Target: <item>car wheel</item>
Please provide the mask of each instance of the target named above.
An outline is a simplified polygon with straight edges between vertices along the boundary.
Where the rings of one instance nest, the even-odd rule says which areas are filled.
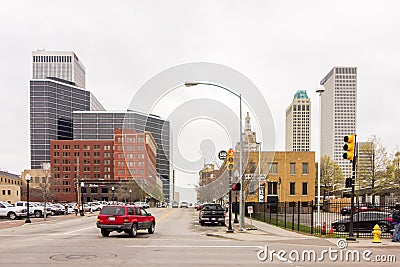
[[[150,227],[149,229],[148,227],[148,232],[149,234],[153,234],[155,230],[155,223],[153,222]]]
[[[135,224],[134,223],[129,231],[129,233],[128,233],[130,237],[136,237],[137,235],[137,225]]]
[[[222,226],[226,226],[225,222],[221,222],[220,225]]]
[[[346,225],[344,224],[338,224],[337,227],[337,231],[340,232],[345,232],[346,230]]]
[[[53,211],[51,211],[51,216],[55,216],[55,212]]]
[[[380,229],[381,227],[381,232],[384,233],[385,233],[389,232],[389,228],[388,225],[384,224],[379,224]]]
[[[110,235],[110,231],[109,231],[105,229],[101,229],[101,233],[103,237],[108,237]]]
[[[205,225],[205,222],[201,221],[200,220],[200,225],[203,226]]]
[[[36,211],[35,210],[34,215],[36,218],[40,218],[42,216],[42,212],[40,211]]]
[[[13,212],[9,212],[7,216],[8,216],[8,218],[12,220],[16,220],[17,217],[15,213]]]

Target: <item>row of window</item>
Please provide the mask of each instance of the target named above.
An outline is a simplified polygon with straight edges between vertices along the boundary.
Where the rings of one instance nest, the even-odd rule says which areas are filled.
[[[3,196],[6,195],[12,195],[12,191],[10,190],[2,190],[2,194]],[[16,195],[18,196],[19,195],[19,191],[16,191]]]
[[[270,175],[271,174],[278,174],[278,163],[276,162],[271,162],[273,163],[268,163],[268,167]],[[309,174],[309,163],[307,162],[303,162],[302,165],[302,174]],[[290,174],[296,174],[296,163],[290,163]]]
[[[290,186],[289,193],[291,195],[296,195],[296,182],[290,182]],[[308,183],[306,182],[302,182],[302,195],[308,195]]]
[[[117,174],[120,175],[125,175],[125,174],[129,175],[133,174],[132,175],[136,174],[140,175],[144,175],[145,173],[144,169],[140,169],[136,170],[135,169],[129,170],[119,169],[118,171],[117,169]]]
[[[70,56],[33,56],[33,62],[54,62],[59,63],[57,62],[64,63],[69,63],[72,61],[72,57]]]
[[[69,152],[63,152],[60,154],[60,152],[54,152],[54,157],[60,157],[60,155],[63,157],[70,157],[71,155],[71,153]],[[103,157],[106,158],[110,158],[112,154],[109,152],[105,152],[104,154],[103,152]],[[83,155],[83,157],[91,157],[91,153],[89,152],[84,152]],[[78,157],[80,156],[80,152],[75,152],[73,153],[74,157]],[[100,152],[94,152],[94,157],[100,157]]]
[[[136,143],[136,136],[134,137],[127,136],[125,137],[118,137],[116,138],[116,142],[121,143]],[[138,137],[137,139],[138,143],[144,143],[144,137]]]
[[[104,144],[103,149],[107,151],[112,149],[110,145],[105,145]],[[83,145],[83,150],[91,150],[91,146],[89,145]],[[62,149],[65,150],[70,150],[70,145],[62,145]],[[101,146],[102,145],[93,145],[93,150],[100,150]],[[57,144],[55,144],[53,148],[55,149],[53,150],[59,150],[61,146]],[[80,150],[80,145],[74,145],[74,150]]]
[[[268,192],[267,190],[268,195],[278,195],[278,182],[268,182],[267,186],[268,188]],[[306,195],[308,195],[308,182],[302,182],[302,189],[301,194],[305,196]],[[290,186],[289,193],[291,195],[296,195],[296,183],[294,182],[290,182]]]
[[[17,181],[13,179],[5,178],[1,177],[0,179],[0,183],[4,183],[2,182],[10,184],[20,185],[22,183],[19,181]]]

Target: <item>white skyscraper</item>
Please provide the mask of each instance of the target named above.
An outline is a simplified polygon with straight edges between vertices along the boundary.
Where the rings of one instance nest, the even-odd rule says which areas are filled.
[[[286,141],[286,151],[308,151],[310,150],[311,108],[311,104],[310,100],[307,95],[307,92],[303,90],[299,90],[294,96],[294,98],[291,104],[286,110],[286,135],[285,133]]]
[[[78,87],[85,88],[85,68],[74,52],[70,51],[52,51],[38,50],[32,52],[33,75],[32,79],[37,79],[56,78],[71,82]]]
[[[357,93],[357,67],[334,67],[319,83],[325,87],[325,91],[322,95],[321,102],[321,156],[328,156],[333,160],[339,164],[345,177],[350,177],[351,173],[351,163],[347,160],[343,159],[343,154],[344,136],[351,134],[356,134]]]

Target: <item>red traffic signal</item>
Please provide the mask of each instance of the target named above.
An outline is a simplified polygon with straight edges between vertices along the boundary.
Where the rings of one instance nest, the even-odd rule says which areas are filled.
[[[241,183],[239,181],[238,183],[234,183],[232,186],[232,191],[240,191],[241,187]]]

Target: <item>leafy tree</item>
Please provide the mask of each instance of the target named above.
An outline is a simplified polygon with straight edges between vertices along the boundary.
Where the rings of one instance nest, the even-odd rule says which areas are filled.
[[[321,159],[321,175],[320,180],[321,178],[321,183],[324,187],[323,196],[323,200],[325,200],[326,196],[326,192],[334,189],[334,187],[343,184],[344,180],[343,174],[341,170],[339,165],[335,162],[331,160],[332,159],[328,156],[323,156]]]
[[[388,169],[391,162],[389,153],[386,148],[378,137],[372,136],[367,142],[359,143],[358,152],[357,173],[357,177],[359,180],[360,185],[362,185],[367,188],[369,192],[372,196],[372,204],[375,204],[375,195],[379,193],[385,186],[390,180]]]

